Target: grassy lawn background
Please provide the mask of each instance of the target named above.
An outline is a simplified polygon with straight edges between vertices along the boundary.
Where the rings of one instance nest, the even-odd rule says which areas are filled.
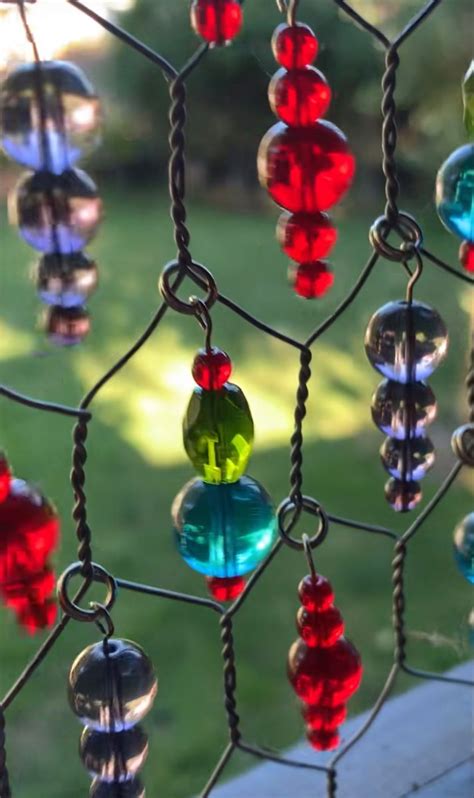
[[[95,559],[117,575],[204,595],[203,579],[187,568],[174,550],[169,518],[171,499],[193,473],[181,450],[180,423],[192,385],[188,366],[203,337],[194,321],[169,315],[139,356],[102,393],[95,404],[88,447],[87,486]],[[102,288],[91,304],[94,331],[82,349],[63,351],[50,348],[33,325],[39,306],[26,276],[32,253],[5,224],[2,210],[0,349],[1,381],[42,398],[75,404],[91,384],[134,341],[157,305],[157,275],[174,252],[165,202],[151,192],[126,192],[118,185],[108,190],[106,223],[91,251],[98,257]],[[144,776],[150,797],[187,798],[200,790],[226,742],[218,620],[208,610],[121,593],[114,614],[118,634],[140,642],[153,658],[161,683],[155,709],[144,724],[151,736],[151,754]],[[379,379],[365,359],[362,342],[368,318],[383,302],[403,296],[405,279],[399,266],[382,262],[350,311],[315,345],[305,451],[305,491],[317,497],[329,511],[403,529],[410,519],[394,515],[383,499],[384,472],[377,457],[382,435],[370,424],[369,400]],[[269,323],[301,337],[334,309],[353,283],[369,253],[366,229],[379,208],[340,216],[341,238],[333,261],[337,277],[334,291],[317,305],[296,300],[285,281],[286,263],[272,237],[276,215],[231,214],[195,203],[190,209],[194,257],[212,268],[221,290]],[[284,747],[302,737],[302,722],[285,677],[286,652],[295,635],[296,585],[307,570],[302,556],[284,549],[237,618],[235,633],[238,662],[238,699],[244,737],[272,747]],[[8,759],[17,797],[79,798],[87,793],[88,778],[76,755],[80,728],[67,706],[65,689],[68,666],[83,646],[99,638],[95,627],[71,626],[7,715]],[[421,668],[444,670],[468,655],[466,624],[470,600],[469,586],[456,571],[451,552],[452,528],[472,507],[467,480],[459,482],[413,542],[408,558],[407,581],[410,661]],[[251,329],[225,309],[216,308],[214,342],[229,351],[235,364],[234,380],[243,387],[254,413],[257,435],[250,473],[264,483],[277,503],[288,494],[288,452],[298,361],[298,352]],[[350,705],[354,713],[371,705],[381,688],[391,663],[391,542],[334,526],[316,558],[317,567],[332,580],[350,635],[362,653],[365,669],[363,686]],[[0,404],[1,440],[18,475],[39,483],[56,502],[63,518],[63,540],[57,560],[58,570],[75,558],[76,544],[70,514],[70,420],[39,414],[5,401]],[[468,321],[467,288],[428,263],[416,295],[440,309],[451,331],[450,357],[431,381],[441,406],[432,434],[439,448],[437,468],[424,482],[426,501],[433,494],[452,462],[449,444],[450,430],[465,417],[464,377]],[[0,687],[6,690],[40,642],[25,637],[2,609]],[[426,233],[426,246],[455,262],[456,243],[440,228],[430,203],[416,210]],[[250,759],[239,759],[239,766],[251,766]]]

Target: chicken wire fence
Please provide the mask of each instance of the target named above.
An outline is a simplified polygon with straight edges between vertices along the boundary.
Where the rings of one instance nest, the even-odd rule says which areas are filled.
[[[337,308],[302,341],[266,324],[219,291],[214,275],[192,259],[185,201],[185,173],[186,81],[206,57],[212,57],[208,44],[201,44],[183,67],[175,68],[163,56],[79,0],[65,1],[154,64],[168,82],[170,99],[169,170],[169,190],[177,259],[166,267],[161,278],[162,303],[138,340],[89,390],[76,408],[28,397],[2,384],[0,392],[5,398],[33,409],[74,419],[71,483],[75,501],[73,512],[78,542],[78,559],[62,575],[57,585],[63,616],[3,698],[0,705],[0,798],[12,796],[6,757],[5,714],[72,621],[102,623],[103,617],[114,628],[109,613],[118,591],[131,591],[207,609],[216,615],[221,629],[225,711],[230,739],[201,793],[202,798],[210,796],[237,750],[260,760],[269,760],[291,768],[303,768],[327,774],[327,798],[336,798],[338,770],[346,755],[369,730],[393,688],[401,671],[416,678],[454,683],[463,687],[474,686],[469,680],[419,670],[410,665],[407,658],[406,597],[404,582],[405,561],[409,545],[463,470],[474,465],[474,347],[471,346],[466,383],[468,412],[467,423],[453,434],[452,443],[456,461],[432,499],[401,535],[388,528],[330,514],[314,497],[303,495],[303,424],[306,414],[313,345],[336,323],[344,321],[344,312],[362,291],[380,258],[395,261],[407,272],[407,301],[411,301],[415,284],[421,277],[426,262],[469,284],[474,282],[471,276],[448,264],[424,246],[422,232],[416,220],[398,208],[400,188],[397,173],[396,83],[402,45],[413,36],[441,4],[442,0],[430,0],[392,40],[343,0],[330,0],[385,51],[385,67],[382,77],[382,166],[385,177],[385,211],[370,229],[371,254],[350,291]],[[289,496],[281,503],[277,514],[280,537],[271,552],[253,573],[241,595],[228,608],[213,600],[117,578],[93,561],[92,536],[87,513],[86,477],[87,439],[93,416],[91,408],[99,392],[126,365],[153,334],[169,311],[191,315],[210,333],[211,323],[210,309],[216,301],[247,324],[293,348],[299,356],[300,365],[290,451]],[[332,756],[327,765],[295,760],[250,742],[242,735],[237,696],[237,661],[233,637],[234,620],[262,576],[285,546],[301,550],[313,572],[312,550],[323,543],[329,525],[339,525],[382,537],[393,550],[392,587],[393,662],[382,690],[364,724]],[[95,605],[95,610],[83,610],[79,604],[95,581],[107,585],[107,606]],[[303,512],[319,521],[319,531],[312,537],[291,535]],[[27,5],[37,0],[0,0],[4,3],[16,3],[36,61],[40,59],[27,18]],[[177,290],[185,280],[204,292],[204,298],[187,303],[178,297]],[[299,4],[296,0],[276,0],[279,11],[293,21]],[[73,598],[69,596],[69,581],[74,576],[82,576],[82,585]],[[400,246],[389,243],[391,234],[398,235]]]

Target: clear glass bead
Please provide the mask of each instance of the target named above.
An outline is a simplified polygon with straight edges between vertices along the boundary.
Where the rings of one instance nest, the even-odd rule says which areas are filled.
[[[81,70],[72,63],[59,61],[46,61],[39,64],[28,64],[18,68],[8,76],[3,84],[0,97],[1,115],[0,142],[6,154],[12,159],[34,170],[45,170],[58,174],[68,169],[97,146],[100,140],[101,111],[100,102],[93,88]]]
[[[474,511],[464,518],[454,531],[454,557],[459,570],[462,574],[470,583],[474,584]]]
[[[76,658],[70,670],[68,695],[71,708],[84,724],[97,730],[118,732],[136,725],[150,710],[156,695],[158,686],[151,660],[139,646],[131,641],[114,638],[88,647]]]
[[[462,239],[474,243],[474,143],[470,143],[456,150],[444,163],[438,173],[436,184],[436,202],[437,210],[441,220],[447,229]]]
[[[419,483],[415,481],[402,481],[395,478],[390,478],[385,486],[385,496],[388,502],[396,512],[406,512],[412,510],[418,505],[422,498],[422,492]]]
[[[97,266],[94,261],[82,253],[78,252],[70,255],[45,255],[39,262],[35,275],[35,281],[39,297],[45,304],[60,306],[64,308],[76,307],[83,304],[96,289],[98,280]]]
[[[429,438],[423,437],[417,437],[405,441],[392,438],[387,438],[381,448],[380,452],[383,465],[391,476],[404,480],[415,481],[423,478],[433,466],[435,461],[435,452],[433,444]]]
[[[140,779],[136,778],[126,782],[104,782],[97,778],[93,782],[90,789],[89,798],[145,798],[145,789]]]
[[[448,346],[448,333],[445,325],[438,312],[426,304],[414,300],[410,307],[408,302],[401,300],[388,303],[378,310],[371,318],[365,335],[365,346],[367,357],[374,368],[386,377],[400,383],[419,381],[428,378],[445,358]],[[409,363],[409,349],[412,349],[412,364]]]
[[[417,437],[424,434],[426,427],[435,420],[437,409],[437,405],[435,396],[430,386],[423,382],[411,383],[407,386],[392,380],[384,380],[379,385],[372,398],[371,410],[373,421],[380,430],[390,437],[402,440],[406,438],[407,426],[404,419],[407,411],[409,415],[409,437]]]
[[[91,327],[91,321],[90,316],[86,308],[81,306],[75,307],[49,306],[43,316],[42,324],[49,340],[54,344],[58,346],[74,346],[80,344],[86,338],[90,331]]]
[[[96,185],[88,175],[81,170],[72,169],[64,172],[60,175],[54,175],[47,172],[27,173],[21,178],[9,200],[10,221],[18,226],[22,237],[31,247],[48,254],[71,254],[82,250],[96,233],[102,217],[102,202],[98,195]]]
[[[85,767],[92,776],[97,776],[101,781],[112,782],[122,782],[131,780],[143,766],[148,754],[148,737],[139,725],[121,732],[111,733],[99,731],[86,727],[83,732],[80,743],[80,756]]]

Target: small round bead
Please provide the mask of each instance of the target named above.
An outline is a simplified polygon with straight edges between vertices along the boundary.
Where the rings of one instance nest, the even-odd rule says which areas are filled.
[[[311,746],[318,751],[324,751],[333,750],[339,746],[340,742],[340,736],[337,732],[321,730],[309,730],[307,734],[307,738]]]
[[[326,610],[333,605],[334,599],[334,593],[331,584],[325,577],[318,575],[315,582],[311,575],[307,575],[301,581],[298,587],[298,592],[299,598],[304,608],[311,612],[319,611],[320,612]]]
[[[80,757],[85,767],[92,776],[97,776],[101,781],[122,783],[131,780],[144,765],[148,754],[148,737],[139,725],[128,730],[114,733],[106,733],[86,727],[83,732],[80,742]]]
[[[379,385],[372,398],[371,410],[373,421],[380,430],[390,437],[401,440],[405,439],[407,430],[405,420],[405,412],[409,412],[409,437],[417,437],[424,434],[427,426],[433,422],[436,416],[437,408],[436,398],[430,386],[423,382],[408,383],[408,386],[391,380],[384,380]]]
[[[11,473],[7,458],[4,452],[0,450],[0,502],[4,501],[8,495],[10,489],[11,477]]]
[[[57,605],[55,601],[50,600],[42,603],[25,603],[17,612],[17,620],[19,625],[30,635],[34,635],[38,632],[53,626],[57,620],[58,610]]]
[[[456,528],[454,532],[454,554],[455,560],[460,572],[470,583],[474,584],[474,511],[464,518]]]
[[[90,331],[91,324],[89,314],[86,308],[82,307],[69,307],[51,306],[47,310],[44,316],[43,325],[49,339],[53,343],[59,346],[72,346],[81,343]]]
[[[306,704],[333,707],[347,702],[350,697],[359,687],[362,677],[362,666],[360,656],[354,646],[342,636],[334,645],[328,648],[319,648],[310,647],[301,639],[297,640],[290,649],[288,663],[288,673],[289,679],[297,695]]]
[[[324,297],[334,284],[334,274],[329,268],[325,262],[321,261],[303,264],[290,267],[289,272],[289,278],[294,290],[297,295],[307,299],[315,299]]]
[[[311,612],[302,606],[297,613],[297,627],[300,637],[311,647],[328,647],[333,645],[341,637],[344,632],[344,622],[341,614],[337,608],[333,606],[324,611]]]
[[[416,301],[411,304],[403,300],[386,303],[371,317],[365,336],[365,346],[367,357],[374,368],[386,377],[401,383],[420,381],[430,376],[446,357],[448,346],[448,333],[445,325],[438,312],[426,304]],[[409,338],[412,338],[412,364],[409,363]],[[409,337],[410,326],[413,333]]]
[[[56,585],[55,573],[47,564],[42,570],[33,574],[25,574],[24,570],[20,567],[18,571],[16,582],[14,574],[15,568],[11,571],[12,575],[7,583],[0,585],[0,589],[7,606],[18,611],[26,604],[31,604],[42,605],[53,597]]]
[[[83,724],[104,732],[118,732],[135,726],[150,710],[156,696],[158,687],[151,660],[139,646],[130,641],[113,638],[88,647],[75,660],[70,670],[68,695],[71,708]]]
[[[434,446],[430,439],[425,437],[417,437],[405,441],[392,438],[387,438],[383,444],[380,451],[382,463],[390,475],[398,479],[408,481],[418,480],[424,477],[433,466],[435,461],[435,451]]]
[[[309,214],[302,213],[292,214],[285,212],[280,217],[277,228],[277,238],[280,246],[287,256],[299,264],[311,263],[327,256],[334,246],[337,240],[337,231],[326,214],[321,213]]]
[[[243,10],[239,0],[193,0],[191,7],[191,20],[192,26],[197,34],[212,46],[221,46],[230,42],[240,33],[243,23]]]
[[[221,389],[230,377],[232,370],[232,365],[230,357],[223,351],[216,347],[212,347],[209,351],[205,349],[201,349],[195,357],[192,368],[192,374],[195,381],[201,388],[208,391]]]
[[[388,502],[396,512],[406,512],[415,508],[420,502],[422,498],[422,492],[419,483],[415,481],[409,481],[403,482],[396,478],[392,478],[385,484],[385,496]]]
[[[60,255],[52,254],[43,256],[38,265],[35,276],[36,285],[39,297],[45,304],[56,305],[66,308],[82,305],[96,289],[98,280],[97,265],[81,251],[70,255]]]
[[[472,183],[472,177],[474,170],[474,143],[469,143],[457,149],[444,163],[438,173],[436,183],[436,204],[438,213],[443,224],[451,232],[470,243],[474,243],[474,231],[472,201],[473,190]]]
[[[20,180],[9,199],[10,221],[18,226],[21,235],[30,246],[44,253],[69,254],[82,250],[96,233],[102,217],[102,202],[98,195],[96,185],[83,170],[71,169],[57,176],[48,172],[27,173]]]
[[[347,711],[345,704],[340,705],[332,707],[308,706],[303,706],[303,714],[308,730],[335,730],[346,721]]]
[[[459,259],[461,264],[466,271],[470,273],[474,273],[474,244],[468,241],[464,241],[460,246],[459,255]]]
[[[238,577],[228,578],[207,577],[206,580],[209,591],[212,597],[220,602],[229,602],[235,600],[243,591],[246,585],[246,581],[243,577],[239,576]]]
[[[269,86],[269,99],[271,107],[276,116],[289,126],[300,127],[306,127],[312,125],[325,114],[329,107],[331,99],[331,90],[323,74],[312,66],[288,71],[282,68],[273,77]]]
[[[133,778],[132,780],[122,783],[101,781],[98,777],[93,782],[90,789],[89,798],[145,798],[145,788],[139,778]]]
[[[298,23],[292,26],[283,23],[275,29],[272,39],[272,48],[275,59],[279,64],[287,69],[301,68],[310,65],[316,58],[319,48],[318,41],[314,33],[310,27],[302,23]]]

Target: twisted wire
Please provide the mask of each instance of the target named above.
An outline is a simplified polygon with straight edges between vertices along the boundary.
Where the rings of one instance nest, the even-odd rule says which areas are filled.
[[[393,569],[392,580],[393,589],[392,600],[393,626],[395,641],[394,662],[402,667],[406,659],[406,644],[407,640],[405,630],[405,617],[404,568],[407,551],[406,544],[403,539],[399,539],[396,543],[394,548],[395,554],[392,564]]]
[[[78,557],[82,565],[82,575],[89,578],[92,574],[92,560],[91,531],[87,521],[87,514],[85,486],[86,476],[84,467],[87,459],[87,450],[85,445],[88,433],[87,421],[82,417],[76,424],[73,431],[73,442],[72,469],[70,478],[74,493],[75,503],[71,516],[76,523],[76,534],[79,542],[78,551]]]
[[[222,655],[224,663],[224,684],[225,706],[227,715],[230,740],[232,744],[237,745],[241,738],[241,733],[239,728],[240,718],[237,712],[236,692],[237,684],[237,679],[233,632],[233,623],[231,617],[227,614],[222,616],[220,623],[221,627],[221,639],[223,644]]]
[[[327,798],[336,798],[337,792],[337,773],[336,769],[332,768],[328,770],[327,779]]]
[[[187,213],[184,201],[185,197],[185,128],[187,115],[186,110],[186,87],[180,75],[170,85],[171,106],[169,115],[170,125],[169,143],[171,152],[169,163],[169,182],[171,201],[171,216],[174,226],[174,235],[178,253],[178,262],[184,269],[189,271],[192,263],[192,257],[189,249],[190,239],[190,233],[186,223]]]
[[[382,166],[386,182],[385,187],[386,202],[385,215],[390,226],[395,227],[399,214],[397,202],[400,190],[395,157],[397,145],[396,105],[395,96],[397,81],[397,72],[400,62],[398,52],[393,46],[387,50],[385,62],[386,69],[382,79],[383,98],[381,108],[383,117],[382,138],[383,159]]]
[[[0,798],[11,798],[12,793],[11,792],[8,769],[6,762],[6,744],[5,721],[4,709],[3,705],[0,705]]]
[[[471,345],[469,361],[469,368],[466,380],[468,410],[469,423],[474,423],[474,329],[471,333]]]
[[[290,497],[297,508],[301,506],[302,502],[303,468],[303,421],[307,412],[306,403],[309,396],[308,384],[311,377],[311,371],[310,366],[312,358],[312,354],[310,349],[303,349],[300,354],[300,361],[299,382],[296,397],[296,406],[294,415],[295,427],[290,443],[291,447],[290,461],[291,465],[290,476]]]

